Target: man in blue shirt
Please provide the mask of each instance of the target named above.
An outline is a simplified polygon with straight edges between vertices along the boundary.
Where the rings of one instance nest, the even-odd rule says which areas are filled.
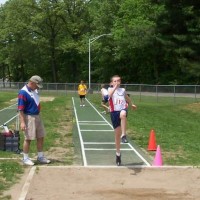
[[[47,164],[51,162],[44,156],[43,151],[43,147],[45,132],[43,124],[39,114],[40,114],[40,103],[38,93],[38,89],[42,88],[42,78],[36,75],[33,75],[29,80],[27,84],[19,91],[18,98],[18,108],[20,119],[20,124],[21,130],[25,132],[25,137],[23,145],[23,163],[27,165],[34,165],[34,164],[31,160],[28,155],[30,147],[31,141],[37,139],[38,161],[39,162],[43,164]]]

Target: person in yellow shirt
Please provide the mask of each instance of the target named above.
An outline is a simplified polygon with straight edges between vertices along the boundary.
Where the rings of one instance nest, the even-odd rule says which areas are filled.
[[[84,81],[81,81],[78,87],[78,92],[80,99],[80,106],[85,106],[85,96],[87,93],[87,87],[84,83]]]

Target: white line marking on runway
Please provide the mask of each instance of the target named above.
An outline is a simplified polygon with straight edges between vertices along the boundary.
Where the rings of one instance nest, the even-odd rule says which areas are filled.
[[[73,96],[72,98],[74,110],[75,115],[77,123],[76,122],[78,131],[81,147],[81,149],[83,160],[83,165],[86,166],[87,166],[87,162],[85,153],[84,148],[83,139],[81,134],[80,127],[78,122],[78,118],[76,109],[75,104]]]
[[[84,144],[81,132],[113,132],[113,127],[105,117],[103,117],[99,111],[95,108],[91,102],[86,98],[86,100],[91,106],[99,115],[104,121],[84,121],[78,120],[77,112],[76,110],[74,98],[72,96],[74,110],[77,124],[78,131],[80,140],[82,156],[83,158],[83,162],[84,166],[87,166],[87,161],[84,146]],[[90,122],[95,123],[99,122],[102,123],[108,122],[106,123],[110,126],[111,130],[88,130],[80,129],[80,123],[92,123]],[[129,143],[128,144],[130,147],[131,148],[127,150],[130,151],[134,151],[139,158],[148,166],[151,166],[135,148]],[[88,147],[87,149],[89,149]]]
[[[104,117],[103,116],[94,106],[86,97],[86,100],[93,108],[99,115],[100,116],[101,116],[104,121],[106,121],[111,128],[113,130],[114,130],[112,125],[108,122],[106,118]]]
[[[7,124],[19,115],[17,114],[4,123],[5,124]],[[3,125],[0,126],[1,127],[3,127]]]
[[[140,155],[138,151],[136,151],[136,150],[129,142],[128,144],[130,147],[136,154],[140,159],[142,159],[143,162],[146,163],[147,166],[151,166],[149,162],[148,162]]]
[[[123,166],[123,165],[119,167],[120,166],[110,165],[105,166],[103,165],[98,165],[82,166],[77,166],[79,165],[73,166],[69,166],[63,165],[65,166],[58,165],[60,166],[55,166],[41,165],[43,166],[39,166],[39,168],[45,168],[49,169],[47,168],[64,169],[77,169],[84,168],[88,169],[93,168],[93,169],[100,168],[112,168],[110,169],[115,168],[120,170],[122,169],[139,168],[137,169],[143,168],[156,169],[154,170],[161,169],[196,169],[194,168],[198,169],[200,167],[196,166],[163,166],[165,165],[161,166],[154,166],[138,165],[133,165]]]
[[[81,132],[113,132],[113,130],[85,130],[81,129]]]
[[[80,123],[105,123],[105,121],[77,121]]]
[[[97,126],[95,125],[100,126],[108,126],[108,124],[104,123],[106,124],[100,124],[86,123],[79,123],[79,125],[86,125],[95,126],[93,125]]]
[[[28,175],[24,185],[23,186],[20,196],[18,200],[25,200],[26,198],[26,196],[28,192],[32,178],[33,178],[36,168],[34,165],[30,170],[29,174]]]
[[[85,148],[85,150],[90,151],[90,150],[93,151],[110,151],[111,150],[112,151],[116,151],[116,148]],[[132,151],[132,149],[127,149],[123,148],[125,149],[122,148],[119,150],[124,151]]]
[[[115,144],[115,142],[84,142],[84,144]]]
[[[14,104],[13,104],[7,107],[0,110],[0,112],[6,110],[7,109],[11,109],[9,108],[16,106],[18,104],[16,103]],[[12,108],[12,109],[13,109],[14,108]]]
[[[144,157],[140,154],[139,153],[130,143],[128,143],[131,148],[136,154],[141,160],[142,158],[142,160],[147,166],[151,166],[151,164],[146,161]],[[113,129],[112,125],[101,115],[99,111],[95,108],[91,102],[90,103],[88,99],[86,99],[88,103],[92,106],[99,115],[109,124],[112,129]]]

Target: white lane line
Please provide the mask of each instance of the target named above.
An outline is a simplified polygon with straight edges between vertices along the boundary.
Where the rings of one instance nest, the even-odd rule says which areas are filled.
[[[133,151],[137,154],[140,159],[142,159],[143,162],[146,163],[147,166],[151,166],[151,164],[144,159],[141,154],[138,153],[140,152],[136,151],[136,150],[129,142],[128,144]]]
[[[18,114],[16,115],[8,120],[9,121],[7,121],[3,124],[7,124],[8,123],[18,116]],[[3,125],[0,126],[1,127],[3,127]]]
[[[36,169],[35,165],[34,167],[31,168],[26,180],[24,185],[23,186],[20,196],[18,200],[26,200],[26,196],[28,192],[30,185],[32,179]]]
[[[0,110],[0,112],[6,110],[7,109],[11,109],[9,108],[18,104],[16,103],[14,104],[13,104],[5,108]],[[17,111],[17,108],[16,109]]]
[[[81,132],[113,132],[113,130],[96,130],[98,129],[92,130],[87,130],[81,129]]]
[[[86,123],[79,123],[79,125],[83,125],[84,127],[84,125],[97,126],[108,126],[108,124],[104,123],[105,124],[100,124]]]
[[[90,151],[116,151],[116,148],[85,148],[85,150]],[[124,148],[119,149],[122,151],[132,151],[132,149],[127,149],[129,148],[125,149],[127,148],[122,149]]]
[[[93,108],[99,115],[100,116],[104,119],[103,120],[107,122],[107,123],[111,128],[113,131],[113,126],[109,123],[105,117],[103,117],[103,116],[94,106],[86,97],[86,100]]]
[[[128,143],[131,148],[136,154],[141,160],[142,158],[142,160],[147,166],[151,166],[151,164],[145,160],[145,158],[140,154],[139,153],[130,143]],[[112,125],[103,117],[97,109],[93,106],[91,102],[89,102],[89,101],[86,97],[86,100],[96,111],[110,126],[113,130],[113,128]]]
[[[169,166],[170,165],[164,166],[166,165],[160,166],[154,166],[138,165],[133,165],[123,166],[123,165],[119,167],[120,166],[112,165],[106,165],[108,166],[102,165],[91,165],[86,167],[78,165],[72,166],[68,166],[64,165],[64,166],[61,165],[57,166],[41,165],[42,166],[38,166],[38,168],[46,168],[63,169],[80,169],[84,168],[87,169],[106,168],[115,168],[119,170],[124,169],[135,168],[146,168],[151,170],[154,169],[152,170],[173,169],[199,169],[199,166]]]
[[[86,166],[87,166],[87,162],[85,153],[84,148],[83,140],[80,129],[77,113],[75,105],[74,98],[72,97],[73,104],[75,115],[77,127],[80,140],[81,148],[82,155],[83,159],[83,165]]]
[[[84,142],[84,144],[114,144],[115,146],[115,142]]]
[[[98,145],[115,145],[115,142],[84,142],[84,144],[88,145],[86,144],[91,145],[93,144]],[[121,141],[120,145],[125,146],[127,146],[128,145],[129,147],[129,143],[122,143]]]
[[[98,123],[105,123],[105,121],[79,121],[79,123],[95,123],[93,122]]]

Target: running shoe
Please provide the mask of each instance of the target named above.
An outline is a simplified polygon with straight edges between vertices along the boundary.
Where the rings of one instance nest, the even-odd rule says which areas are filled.
[[[121,164],[121,155],[119,156],[116,155],[116,162],[117,166],[120,166]]]
[[[121,142],[124,143],[128,143],[128,141],[126,137],[126,135],[125,135],[121,137]]]
[[[44,164],[49,164],[51,161],[46,158],[47,157],[41,156],[43,157],[38,157],[37,160],[39,163]]]
[[[30,159],[31,158],[27,158],[22,160],[23,164],[31,166],[35,165],[34,164]]]

